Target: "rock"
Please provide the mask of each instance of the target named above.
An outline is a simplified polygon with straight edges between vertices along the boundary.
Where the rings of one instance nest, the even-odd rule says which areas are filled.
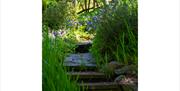
[[[136,77],[125,77],[126,76],[120,75],[120,76],[116,77],[116,79],[113,81],[122,86],[126,86],[128,90],[129,89],[128,91],[130,90],[130,91],[137,91],[138,85],[137,84],[139,84],[137,83],[138,80],[137,79]],[[131,90],[130,89],[131,89]],[[125,91],[126,91],[126,90]]]
[[[121,69],[116,69],[115,72],[116,75],[123,75],[126,71],[126,70],[119,68]]]
[[[129,65],[125,66],[121,68],[115,70],[115,74],[118,75],[136,75],[137,73],[137,66],[133,65]]]
[[[110,61],[112,62],[108,63],[109,67],[111,67],[115,69],[120,68],[122,66],[119,62],[115,61]]]
[[[115,82],[119,83],[125,76],[123,75],[119,75],[121,76],[116,77],[114,81]]]
[[[104,65],[100,71],[104,72],[106,74],[110,75],[114,75],[116,73],[114,73],[116,69],[120,68],[121,66],[121,64],[119,62],[113,61],[109,63]]]
[[[120,83],[128,85],[136,85],[134,84],[138,81],[134,78],[127,77],[123,78],[120,82]]]

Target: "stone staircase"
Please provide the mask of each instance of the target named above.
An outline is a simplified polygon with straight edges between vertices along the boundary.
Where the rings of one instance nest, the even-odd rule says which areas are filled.
[[[64,62],[64,66],[68,68],[69,68],[69,72],[66,74],[70,76],[72,80],[77,80],[78,84],[81,88],[85,88],[86,90],[84,91],[124,91],[121,86],[114,82],[114,79],[112,79],[108,78],[105,74],[98,71],[96,65],[96,63],[94,59],[91,54],[92,53],[87,52],[88,49],[82,49],[86,51],[76,52],[75,54],[71,54],[67,57],[66,58]],[[80,50],[82,48],[89,48],[89,45],[85,44],[81,44],[80,48],[77,48],[77,50]],[[87,45],[88,47],[86,47]]]

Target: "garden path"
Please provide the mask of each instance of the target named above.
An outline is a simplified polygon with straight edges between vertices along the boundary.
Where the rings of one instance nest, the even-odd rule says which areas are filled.
[[[83,88],[87,88],[87,90],[85,91],[123,91],[121,86],[120,86],[111,79],[107,77],[104,73],[98,71],[95,60],[92,55],[92,54],[87,51],[89,48],[91,44],[87,43],[83,43],[85,44],[79,44],[79,46],[75,54],[71,54],[65,58],[64,65],[65,66],[71,69],[70,70],[70,71],[66,74],[70,76],[72,80],[76,80],[77,76],[78,78],[78,85]],[[82,49],[84,51],[78,51]]]

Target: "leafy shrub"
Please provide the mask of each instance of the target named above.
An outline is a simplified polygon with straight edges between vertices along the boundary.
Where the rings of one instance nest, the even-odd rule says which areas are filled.
[[[75,12],[71,4],[73,3],[66,1],[68,0],[57,0],[59,1],[54,1],[52,5],[51,3],[43,12],[43,24],[47,25],[51,30],[56,30],[60,29],[65,28],[66,22],[66,21],[75,17]],[[43,6],[46,7],[45,5]],[[47,3],[43,3],[45,4]]]
[[[50,7],[52,5],[56,4],[58,2],[55,0],[42,0],[42,8],[44,12],[48,7]]]
[[[95,55],[98,64],[102,64],[109,61],[118,61],[123,64],[137,64],[137,1],[135,0],[118,0],[118,3],[112,3],[102,9],[98,17],[97,29],[96,35],[94,40],[93,43],[91,51]]]

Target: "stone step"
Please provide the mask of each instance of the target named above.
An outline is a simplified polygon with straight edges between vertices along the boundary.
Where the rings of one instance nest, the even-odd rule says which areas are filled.
[[[67,75],[71,77],[71,79],[76,80],[78,81],[76,82],[97,82],[108,81],[109,81],[109,82],[114,80],[109,78],[104,74],[105,73],[90,71],[84,71],[82,72],[67,72]]]
[[[83,88],[87,88],[88,91],[98,91],[99,90],[104,91],[108,90],[113,91],[122,91],[117,89],[120,89],[120,87],[117,83],[113,82],[98,82],[96,83],[79,83],[78,85]]]
[[[92,41],[84,41],[86,42],[82,42],[77,44],[77,48],[75,48],[75,52],[78,53],[84,53],[89,52],[89,50],[92,45]]]
[[[80,70],[88,69],[86,70],[94,69],[92,70],[96,69],[96,63],[94,58],[93,58],[91,53],[78,53],[76,54],[71,54],[67,57],[65,58],[64,65],[66,67],[70,67],[68,68],[77,70],[79,69]]]
[[[67,76],[68,75],[74,78],[78,77],[80,79],[91,79],[96,78],[94,79],[101,78],[99,79],[104,78],[104,79],[108,77],[103,73],[99,72],[94,72],[90,71],[88,72],[67,72]]]
[[[64,67],[65,67],[71,71],[93,71],[97,70],[97,69],[96,65],[92,64],[83,66],[78,64],[65,64]]]

